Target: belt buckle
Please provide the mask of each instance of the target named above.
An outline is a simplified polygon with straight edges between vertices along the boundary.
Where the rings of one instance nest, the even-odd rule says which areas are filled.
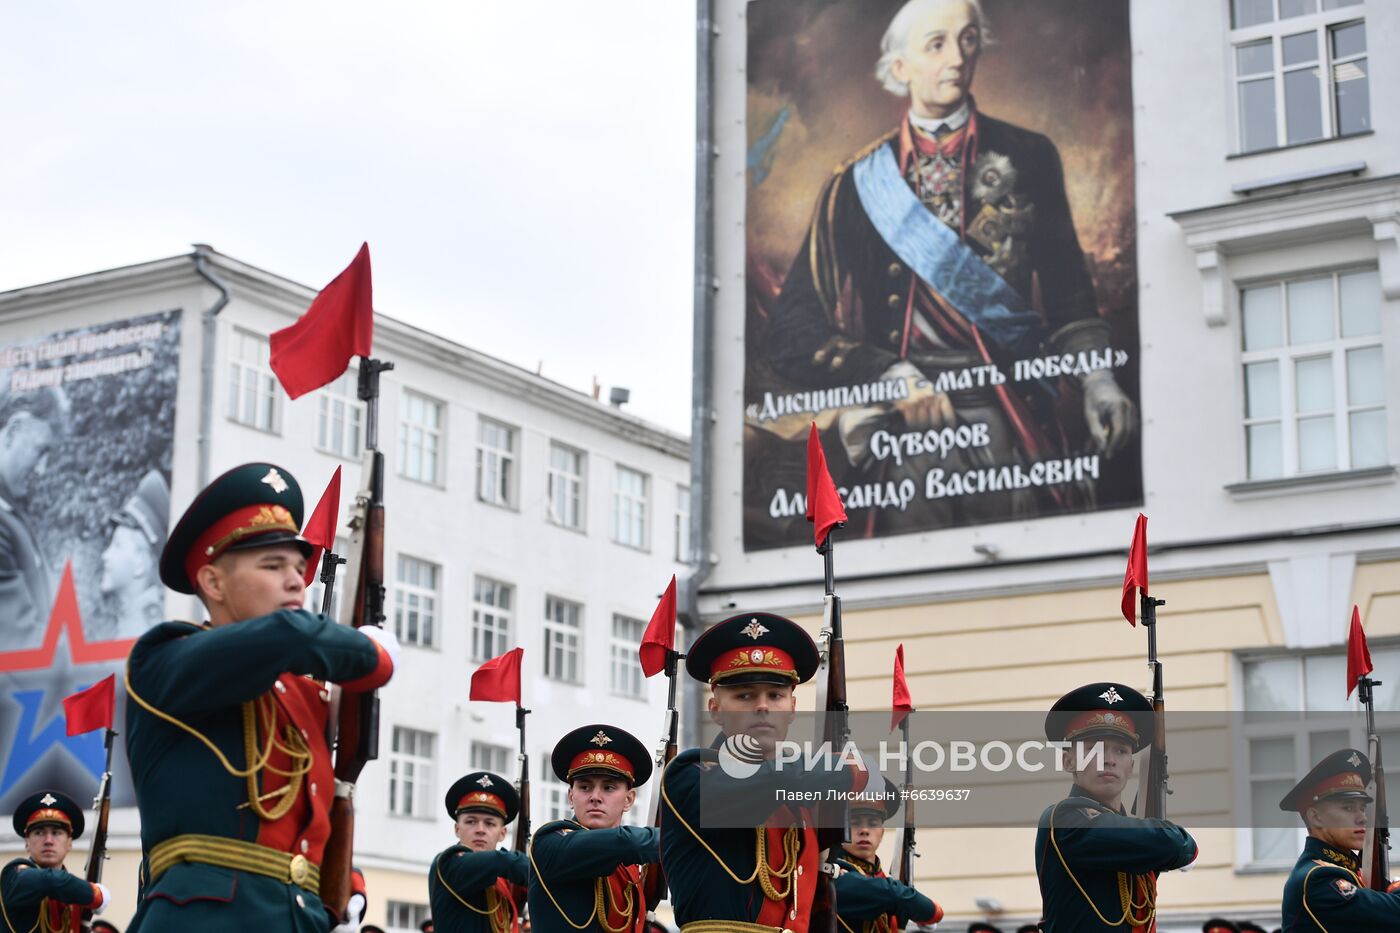
[[[310,876],[310,863],[304,855],[296,854],[291,858],[288,869],[289,878],[292,883],[302,887]]]

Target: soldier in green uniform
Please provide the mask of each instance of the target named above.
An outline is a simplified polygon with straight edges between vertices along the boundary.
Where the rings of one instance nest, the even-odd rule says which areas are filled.
[[[1368,820],[1367,806],[1372,800],[1366,789],[1373,775],[1368,757],[1359,751],[1348,747],[1326,757],[1279,802],[1280,810],[1298,812],[1309,834],[1304,848],[1284,888],[1282,903],[1283,930],[1292,933],[1368,933],[1400,928],[1400,881],[1383,892],[1369,888],[1361,882],[1359,852],[1363,849]]]
[[[849,804],[850,839],[837,863],[844,872],[836,879],[836,900],[840,927],[850,933],[898,933],[911,920],[923,927],[939,922],[943,916],[943,909],[913,887],[888,877],[882,868],[877,852],[885,833],[885,823],[897,813],[900,807],[900,794],[894,784],[886,780],[883,796],[861,795]]]
[[[23,800],[16,809],[13,819],[14,830],[24,841],[26,857],[11,860],[0,873],[0,917],[5,925],[5,933],[74,933],[81,929],[82,910],[101,911],[109,903],[109,893],[106,887],[68,873],[63,864],[76,838],[83,833],[84,817],[82,810],[71,798],[55,791],[41,791]]]
[[[528,884],[528,855],[499,848],[508,826],[519,813],[519,795],[508,780],[491,772],[477,771],[459,778],[446,793],[445,808],[454,822],[454,832],[459,842],[436,856],[429,870],[428,885],[433,921],[442,923],[444,933],[508,933],[517,926],[512,886]]]
[[[300,488],[286,471],[267,463],[251,463],[226,472],[196,497],[169,537],[160,564],[162,582],[178,592],[198,595],[208,614],[208,623],[166,622],[151,628],[132,648],[127,667],[127,750],[139,808],[147,876],[129,933],[270,930],[324,933],[334,922],[319,898],[319,865],[330,830],[331,799],[354,788],[336,783],[326,737],[331,681],[350,693],[376,688],[389,680],[398,646],[392,634],[371,626],[356,631],[302,608],[308,545],[299,535],[303,505]]]
[[[530,869],[528,907],[534,933],[567,933],[574,930],[607,933],[640,933],[646,921],[647,906],[642,894],[639,866],[658,862],[658,830],[653,827],[621,826],[622,815],[636,803],[636,788],[646,783],[652,772],[652,759],[640,740],[611,725],[595,724],[577,728],[561,738],[552,752],[551,765],[556,775],[569,785],[568,798],[575,818],[548,822],[534,833],[529,846]]]
[[[1045,810],[1039,820],[1035,856],[1042,897],[1044,933],[1092,933],[1096,931],[1147,933],[1155,929],[1156,873],[1186,867],[1198,857],[1196,842],[1186,830],[1168,820],[1132,818],[1124,809],[1121,796],[1133,773],[1134,754],[1152,741],[1156,726],[1151,704],[1144,696],[1126,685],[1105,682],[1086,685],[1065,695],[1052,707],[1044,726],[1049,741],[1073,743],[1063,753],[1062,764],[1075,778],[1068,797]],[[1097,746],[1102,758],[1080,754]]]
[[[849,768],[839,759],[780,770],[775,763],[777,744],[786,738],[796,710],[795,687],[812,678],[819,665],[818,651],[810,636],[791,620],[768,613],[747,613],[719,622],[696,639],[687,653],[687,674],[710,686],[708,709],[722,730],[710,748],[687,749],[670,762],[662,778],[661,851],[676,917],[684,933],[770,933],[781,930],[806,933],[821,863],[812,808],[798,801],[863,790],[868,782],[883,787],[883,779],[869,763]],[[738,761],[745,748],[754,750],[755,761]]]

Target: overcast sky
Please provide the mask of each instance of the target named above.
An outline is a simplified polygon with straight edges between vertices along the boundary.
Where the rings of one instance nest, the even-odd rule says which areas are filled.
[[[315,288],[326,284],[368,239],[373,253],[377,310],[532,369],[582,391],[598,381],[632,389],[631,411],[682,432],[689,430],[694,108],[694,8],[684,0],[489,0],[377,3],[354,0],[249,0],[220,4],[149,0],[133,4],[47,0],[4,5],[0,27],[0,290],[183,253],[194,241]]]

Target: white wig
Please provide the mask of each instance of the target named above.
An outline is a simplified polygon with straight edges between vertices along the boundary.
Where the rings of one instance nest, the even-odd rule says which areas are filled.
[[[984,48],[992,44],[989,27],[980,0],[908,0],[893,17],[881,41],[881,54],[875,70],[875,75],[885,89],[896,96],[908,96],[908,84],[898,80],[893,73],[893,62],[906,52],[909,46],[909,34],[915,19],[928,11],[953,2],[966,2],[971,9],[980,31],[980,47]]]

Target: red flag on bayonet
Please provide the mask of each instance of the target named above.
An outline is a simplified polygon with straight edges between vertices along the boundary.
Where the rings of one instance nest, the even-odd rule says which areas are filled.
[[[913,709],[912,698],[907,682],[904,667],[904,655],[902,642],[896,649],[893,674],[893,690],[891,731],[898,727]]]
[[[484,662],[472,675],[470,683],[469,699],[473,701],[514,702],[519,705],[521,701],[521,663],[523,655],[523,647],[516,647],[504,654]]]
[[[85,689],[63,699],[67,735],[72,736],[96,730],[112,728],[115,702],[115,674],[110,675]]]
[[[1140,513],[1137,519],[1129,552],[1127,566],[1123,586],[1121,606],[1124,618],[1136,627],[1136,589],[1140,588],[1143,595],[1148,595],[1148,576],[1146,530],[1147,517]]]
[[[321,291],[304,314],[293,325],[273,333],[270,338],[270,365],[290,398],[295,399],[333,381],[347,370],[351,356],[371,356],[373,328],[371,265],[368,246],[365,242],[349,266]]]
[[[677,582],[674,573],[643,635],[639,650],[639,659],[644,675],[649,678],[664,669],[667,651],[673,651],[677,609]]]
[[[807,520],[814,523],[814,536],[816,545],[820,547],[833,526],[845,525],[847,516],[829,471],[815,422],[813,422],[809,434],[807,449],[806,516]]]
[[[1359,607],[1354,605],[1351,619],[1348,646],[1347,681],[1348,685],[1347,696],[1349,700],[1360,679],[1373,671],[1373,667],[1366,638],[1359,615]]]
[[[316,577],[318,564],[324,550],[334,550],[336,529],[338,519],[341,476],[341,467],[337,466],[332,477],[310,517],[304,524],[301,535],[315,547],[309,557],[304,579],[309,587]]]

